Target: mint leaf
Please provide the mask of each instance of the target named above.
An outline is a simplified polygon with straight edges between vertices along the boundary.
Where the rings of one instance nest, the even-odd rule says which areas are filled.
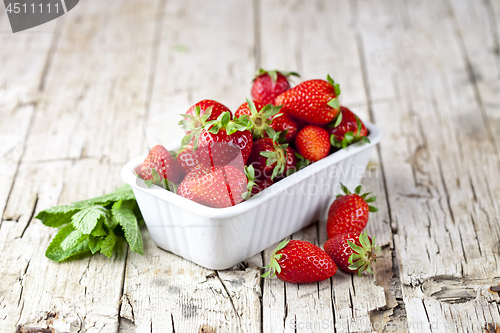
[[[77,247],[79,243],[88,238],[90,236],[87,234],[83,234],[78,230],[74,230],[62,241],[60,245],[61,249],[65,251],[73,248]]]
[[[104,220],[105,225],[111,230],[114,230],[118,224],[118,220],[116,218],[113,214],[110,214],[110,216]]]
[[[66,249],[67,250],[62,249],[61,244],[75,229],[70,223],[59,230],[58,234],[54,238],[48,247],[45,253],[46,257],[54,261],[59,262],[64,260],[71,259],[79,257],[86,255],[86,252],[89,252],[88,243],[88,239],[84,239],[81,243],[78,243],[73,247]]]
[[[135,199],[132,188],[127,184],[112,192],[103,196],[91,199],[81,201],[73,203],[74,206],[79,207],[84,207],[92,205],[100,205],[105,206],[115,201],[124,200],[130,200]]]
[[[124,232],[127,241],[130,247],[133,251],[142,255],[143,253],[143,243],[137,219],[133,212],[136,202],[132,200],[125,201],[121,200],[112,205],[112,213],[118,221]]]
[[[85,208],[78,212],[72,216],[72,223],[74,227],[80,231],[85,234],[90,234],[96,226],[98,222],[101,217],[106,217],[106,209],[101,206],[91,206],[86,208]]]
[[[72,206],[64,205],[66,206],[58,206],[47,209],[39,212],[35,218],[39,219],[44,225],[52,227],[60,227],[65,224],[69,223],[71,218],[79,209],[79,208]]]
[[[93,254],[94,254],[101,249],[101,244],[102,242],[101,237],[98,237],[90,235],[89,238],[89,248],[92,253]]]
[[[96,236],[105,236],[109,233],[103,228],[104,221],[108,219],[106,216],[105,218],[101,218],[99,219],[97,224],[93,230],[91,231],[91,235]]]
[[[102,253],[108,257],[111,257],[116,243],[116,236],[111,229],[108,235],[101,243],[101,253]]]

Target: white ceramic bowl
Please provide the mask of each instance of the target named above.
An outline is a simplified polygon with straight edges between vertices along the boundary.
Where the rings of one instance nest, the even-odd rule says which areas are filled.
[[[246,201],[228,208],[211,208],[192,201],[154,185],[149,189],[133,172],[141,166],[146,155],[133,159],[122,168],[121,175],[124,181],[131,185],[148,229],[152,238],[159,247],[172,252],[209,269],[227,269],[256,254],[293,233],[318,220],[326,217],[329,206],[340,191],[340,182],[352,189],[359,185],[367,165],[372,149],[380,140],[380,133],[376,125],[365,123],[370,133],[368,137],[371,143],[367,144],[356,143],[317,162],[274,184]]]

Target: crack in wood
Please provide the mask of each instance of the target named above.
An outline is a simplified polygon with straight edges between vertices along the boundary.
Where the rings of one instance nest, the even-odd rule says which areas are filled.
[[[228,296],[230,303],[235,314],[237,318],[240,332],[241,331],[243,331],[242,327],[241,326],[241,317],[236,308],[232,297],[227,288],[223,280],[220,278],[219,273],[218,271],[215,271],[216,276],[221,284],[223,288]]]

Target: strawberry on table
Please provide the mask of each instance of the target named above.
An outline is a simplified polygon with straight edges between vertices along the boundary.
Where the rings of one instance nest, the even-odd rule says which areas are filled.
[[[283,106],[281,111],[291,116],[316,125],[324,125],[332,121],[336,116],[340,108],[338,97],[340,93],[339,85],[328,75],[326,80],[311,80],[303,82],[275,98],[275,105],[281,105]]]
[[[271,104],[264,105],[261,102],[248,100],[240,106],[235,113],[235,117],[239,118],[243,116],[248,118],[250,121],[252,126],[251,131],[253,136],[253,140],[256,140],[264,136],[269,130],[272,126],[272,122],[276,121],[277,118],[281,118],[283,115],[278,113],[282,107],[278,106],[274,106]]]
[[[187,175],[178,188],[178,194],[188,199],[207,206],[215,208],[223,208],[233,206],[243,201],[246,193],[248,180],[244,172],[232,166],[221,166],[211,169],[199,164]]]
[[[375,237],[371,238],[367,236],[367,233],[348,232],[346,233],[338,234],[327,241],[324,245],[324,250],[333,260],[339,269],[348,273],[357,273],[361,277],[362,272],[366,271],[373,274],[371,266],[376,260],[376,255],[380,253],[380,247],[376,246],[375,241]]]
[[[376,212],[378,209],[367,204],[375,201],[376,197],[374,196],[366,198],[370,193],[360,194],[361,186],[356,187],[355,193],[351,193],[342,183],[341,187],[345,195],[338,195],[337,197],[330,207],[328,212],[327,231],[327,237],[331,238],[338,234],[349,232],[355,232],[360,233],[367,225],[369,216],[369,212]]]
[[[275,133],[274,138],[264,138],[254,141],[251,153],[247,162],[248,165],[252,165],[255,170],[257,179],[265,179],[267,178],[273,180],[276,178],[284,178],[290,170],[294,171],[296,166],[297,160],[294,149],[287,144],[279,144],[278,140],[280,133]]]
[[[368,131],[362,121],[351,111],[347,108],[342,106],[340,108],[341,111],[334,120],[325,126],[325,128],[329,133],[332,146],[339,148],[344,148],[353,143],[358,141],[369,142],[367,137]]]
[[[333,260],[329,257],[327,253],[317,246],[306,241],[294,240],[285,240],[279,244],[272,254],[269,264],[264,267],[269,269],[262,277],[272,276],[276,275],[280,280],[291,283],[310,283],[322,281],[331,277],[336,273],[337,268]]]
[[[328,132],[324,129],[318,126],[312,125],[308,125],[299,131],[295,139],[295,146],[299,154],[300,154],[306,159],[312,162],[315,162],[325,157],[329,154],[331,146]]]
[[[275,98],[282,93],[290,89],[290,84],[288,80],[289,76],[300,76],[294,72],[287,72],[274,70],[272,71],[268,71],[261,69],[257,73],[257,75],[254,81],[251,91],[252,98],[254,101],[258,101],[264,104],[273,103]]]
[[[174,158],[166,148],[161,145],[155,145],[149,152],[141,167],[140,177],[146,181],[153,181],[157,186],[165,179],[173,183],[178,183],[180,180],[180,170]]]

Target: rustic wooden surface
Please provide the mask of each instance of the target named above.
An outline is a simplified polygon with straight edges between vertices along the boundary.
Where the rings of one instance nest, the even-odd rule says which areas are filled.
[[[500,283],[500,204],[500,29],[500,2],[491,0],[420,0],[212,1],[120,0],[106,1],[86,0],[61,18],[26,32],[11,34],[4,7],[0,6],[0,332],[44,332],[47,327],[59,332],[480,332],[489,324],[500,324],[499,295],[488,290]],[[260,67],[300,71],[303,79],[322,78],[328,72],[342,85],[342,103],[381,128],[383,139],[372,157],[363,184],[378,195],[379,213],[372,214],[368,229],[383,247],[373,275],[360,277],[337,273],[332,279],[311,285],[290,285],[275,279],[260,280],[261,266],[266,264],[272,247],[229,270],[211,271],[157,248],[144,228],[145,252],[143,257],[123,248],[110,260],[101,255],[61,265],[44,258],[44,251],[55,232],[33,218],[39,210],[102,194],[122,184],[118,171],[129,158],[128,136],[137,126],[169,110],[207,98],[219,100],[234,110],[248,95],[253,72]],[[326,239],[324,225],[317,223],[291,236],[322,245]]]

